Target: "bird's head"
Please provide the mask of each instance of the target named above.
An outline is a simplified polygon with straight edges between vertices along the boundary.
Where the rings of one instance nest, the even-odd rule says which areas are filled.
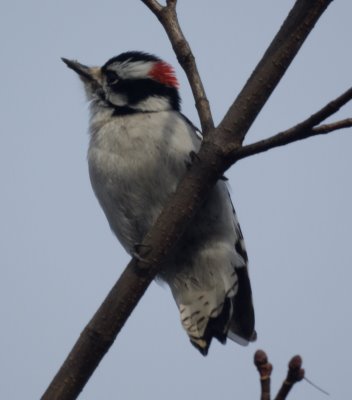
[[[93,102],[98,106],[107,107],[111,107],[117,115],[121,114],[139,112],[150,112],[170,110],[180,111],[180,98],[178,92],[178,82],[175,75],[174,69],[167,63],[153,55],[134,51],[123,53],[109,60],[101,67],[88,67],[74,60],[62,59],[68,67],[75,71],[80,77],[84,84],[88,99]]]

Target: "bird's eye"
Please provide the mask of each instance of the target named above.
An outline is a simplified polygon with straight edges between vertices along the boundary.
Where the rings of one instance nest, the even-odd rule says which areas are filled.
[[[112,85],[117,83],[118,82],[120,78],[119,77],[115,72],[111,70],[107,70],[106,73],[106,80],[108,84],[108,85]]]

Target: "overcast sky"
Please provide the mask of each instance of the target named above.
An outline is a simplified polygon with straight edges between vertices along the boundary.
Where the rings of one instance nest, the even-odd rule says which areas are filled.
[[[199,124],[185,76],[178,65],[167,38],[157,20],[139,0],[12,1],[2,3],[0,15],[1,53],[1,80],[0,103],[2,118],[0,157],[1,201],[0,214],[0,316],[0,399],[38,399],[52,379],[82,330],[122,271],[129,259],[113,235],[91,189],[86,164],[88,112],[82,88],[77,76],[60,61],[60,57],[75,58],[88,65],[100,65],[113,56],[127,50],[141,50],[154,53],[175,65],[180,82],[184,114]],[[257,347],[266,350],[274,367],[272,387],[275,393],[284,376],[290,356],[302,354],[307,377],[331,393],[331,399],[351,398],[351,289],[352,163],[351,159],[352,129],[310,139],[243,160],[228,172],[234,202],[247,244],[256,314],[258,341],[244,348],[230,342],[225,347],[214,341],[207,358],[203,358],[191,345],[180,324],[178,312],[168,289],[153,283],[80,396],[83,400],[104,399],[259,399],[259,383],[252,359]],[[180,0],[178,9],[181,23],[195,54],[217,124],[241,88],[280,26],[294,2],[288,0],[212,1]],[[351,86],[351,26],[352,4],[350,0],[334,1],[320,20],[247,136],[247,142],[255,141],[287,128],[304,119]],[[323,395],[305,382],[295,386],[290,399],[324,399]],[[351,117],[352,105],[348,105],[330,120]]]

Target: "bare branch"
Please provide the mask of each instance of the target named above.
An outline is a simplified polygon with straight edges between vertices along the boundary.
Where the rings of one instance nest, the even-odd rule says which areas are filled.
[[[292,358],[289,363],[288,368],[287,376],[274,400],[285,400],[288,394],[292,388],[294,384],[300,381],[304,378],[305,372],[302,368],[302,358],[298,355]],[[261,350],[257,350],[254,356],[254,362],[257,368],[260,375],[261,389],[261,400],[270,400],[270,383],[271,375],[273,368],[272,364],[268,363],[268,358],[265,352]],[[317,389],[321,390],[320,388]]]
[[[236,160],[240,160],[269,150],[311,137],[331,133],[331,132],[347,128],[352,127],[352,119],[350,118],[328,124],[320,125],[320,126],[303,131],[297,130],[294,127],[279,133],[269,138],[239,148],[233,152],[233,158]]]
[[[315,127],[318,124],[338,111],[345,104],[352,99],[352,88],[350,88],[340,96],[329,103],[320,110],[302,122],[269,138],[235,149],[232,155],[235,161],[249,156],[263,152],[273,148],[281,146],[316,135],[325,134],[337,130],[352,126],[351,122],[352,119],[347,119],[330,124],[323,125]]]
[[[150,3],[154,3],[154,1],[146,0],[142,0],[153,12],[157,17],[163,26],[169,38],[178,60],[185,72],[192,90],[201,125],[201,127],[204,137],[210,130],[214,129],[214,125],[210,108],[209,102],[206,95],[205,90],[198,71],[194,55],[180,27],[176,11],[176,0],[168,0],[166,7],[157,8],[155,7],[151,7]]]
[[[268,361],[267,356],[265,352],[261,350],[257,350],[254,356],[254,363],[258,370],[260,376],[261,390],[261,400],[270,400],[270,379],[273,367]]]
[[[346,119],[327,124],[321,125],[312,129],[312,130],[318,134],[324,134],[332,132],[338,130],[347,128],[352,127],[352,118],[348,118]]]
[[[297,0],[294,6],[280,29],[244,87],[232,105],[219,126],[219,130],[227,133],[225,138],[223,134],[220,139],[228,143],[234,139],[238,147],[241,145],[249,128],[286,71],[293,59],[296,55],[309,33],[323,12],[331,2],[331,0],[321,1],[317,1]]]
[[[301,368],[302,366],[302,358],[298,355],[292,358],[289,363],[287,376],[274,400],[285,400],[288,394],[292,388],[294,384],[300,381],[304,378],[305,371]]]

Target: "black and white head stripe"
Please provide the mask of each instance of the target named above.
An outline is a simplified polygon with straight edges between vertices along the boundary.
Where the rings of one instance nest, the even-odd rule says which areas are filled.
[[[108,60],[102,68],[102,72],[105,74],[109,71],[118,71],[120,79],[139,79],[146,78],[150,70],[156,62],[162,62],[159,58],[150,54],[134,51],[126,52],[119,55]]]
[[[180,111],[180,99],[177,88],[178,83],[173,70],[171,66],[157,57],[150,54],[135,51],[123,53],[118,56],[112,58],[103,66],[101,70],[109,88],[121,101],[121,96],[127,100],[123,105],[144,111],[151,111],[155,105],[155,111],[159,111],[163,108],[167,108]],[[114,103],[113,96],[110,96],[110,102]],[[115,104],[120,106],[123,104]]]

